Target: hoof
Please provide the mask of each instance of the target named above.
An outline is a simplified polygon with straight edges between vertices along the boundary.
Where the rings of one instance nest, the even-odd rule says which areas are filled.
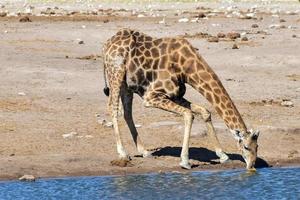
[[[122,155],[119,155],[119,159],[122,160],[128,160],[128,161],[132,160],[130,156],[126,154]]]
[[[226,163],[230,161],[229,157],[227,155],[220,158],[220,163]]]
[[[191,165],[187,162],[180,162],[180,166],[185,169],[189,169],[187,170],[191,169]]]
[[[217,151],[216,153],[217,155],[220,159],[220,163],[225,163],[231,160],[229,158],[227,155],[228,154],[226,154],[222,151]]]
[[[149,158],[153,157],[152,152],[148,151],[144,151],[143,156],[143,158]]]

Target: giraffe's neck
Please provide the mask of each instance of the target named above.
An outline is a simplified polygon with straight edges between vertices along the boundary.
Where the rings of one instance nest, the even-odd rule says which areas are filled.
[[[221,82],[217,76],[203,59],[199,55],[199,57],[194,63],[196,71],[192,74],[187,77],[187,81],[190,85],[201,93],[213,106],[219,115],[224,121],[227,127],[231,130],[238,130],[243,132],[247,132],[246,126],[239,112],[225,89]]]

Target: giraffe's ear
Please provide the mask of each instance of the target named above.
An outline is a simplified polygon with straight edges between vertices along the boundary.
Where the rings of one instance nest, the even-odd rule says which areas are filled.
[[[252,140],[257,140],[260,133],[261,132],[257,130],[257,131],[250,130],[250,136]]]

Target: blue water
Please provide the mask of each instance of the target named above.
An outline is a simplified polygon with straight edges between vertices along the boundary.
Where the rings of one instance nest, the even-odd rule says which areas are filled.
[[[140,199],[144,200],[149,199],[228,199],[234,199],[238,200],[243,199],[276,199],[300,199],[300,168],[265,168],[259,169],[257,173],[248,173],[244,170],[237,170],[213,172],[192,172],[184,174],[173,173],[119,176],[89,177],[60,178],[54,179],[40,179],[34,182],[4,181],[0,182],[0,199],[28,199],[32,200],[37,199],[65,199],[69,200],[74,199]]]

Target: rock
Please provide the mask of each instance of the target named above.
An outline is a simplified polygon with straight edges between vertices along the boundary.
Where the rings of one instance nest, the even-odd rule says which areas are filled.
[[[19,180],[22,181],[34,182],[36,180],[34,176],[32,175],[25,175],[21,177],[20,176]]]
[[[296,29],[297,27],[289,25],[287,28],[290,29]]]
[[[229,32],[229,34],[228,32],[226,36],[231,39],[233,40],[239,38],[240,38],[240,33],[234,32]]]
[[[294,34],[293,33],[292,37],[295,38],[298,36]]]
[[[219,42],[219,41],[218,37],[212,36],[208,38],[207,41],[210,42]]]
[[[165,18],[162,19],[162,20],[157,23],[161,24],[165,24]]]
[[[185,23],[189,21],[189,19],[187,18],[182,18],[177,21],[181,23],[183,23],[181,22]]]
[[[286,22],[286,20],[282,19],[280,19],[281,24],[282,22]]]
[[[5,8],[5,5],[1,4],[0,3],[0,8]]]
[[[269,25],[269,28],[272,29],[276,28],[280,28],[280,25],[278,24],[273,24]]]
[[[69,132],[71,133],[63,134],[62,136],[64,139],[69,138],[71,138],[78,135],[78,133],[76,132]]]
[[[135,127],[138,128],[142,127],[142,125],[140,124],[135,124]]]
[[[281,24],[279,28],[283,29],[288,27],[286,27],[286,26],[282,24],[282,26]]]
[[[25,23],[23,22],[32,22],[32,20],[27,16],[25,16],[21,18],[20,17],[19,22]]]
[[[292,101],[287,99],[283,99],[280,105],[286,107],[293,107],[294,105]]]
[[[106,127],[113,127],[113,123],[111,122],[109,122],[104,119],[98,119],[97,122],[103,126]]]
[[[225,34],[220,32],[220,33],[217,34],[217,37],[220,38],[225,38],[227,36]]]
[[[78,38],[77,40],[76,38],[77,43],[80,44],[84,44],[84,41]]]
[[[91,135],[85,135],[85,138],[93,138],[93,136]]]
[[[248,38],[245,36],[241,38],[241,41],[248,41]]]
[[[6,17],[7,15],[7,13],[5,12],[0,12],[0,17]]]
[[[138,14],[137,17],[140,18],[144,17],[146,16],[142,14]]]
[[[26,96],[26,93],[24,92],[19,92],[18,95],[21,96]]]
[[[233,44],[232,49],[239,49],[239,48],[237,44]]]
[[[259,27],[258,24],[252,24],[252,26],[250,27],[254,28],[258,28]]]
[[[110,20],[106,19],[102,22],[104,23],[108,23],[109,21]]]
[[[202,12],[198,13],[199,14],[195,17],[200,18],[205,18],[207,16]]]

